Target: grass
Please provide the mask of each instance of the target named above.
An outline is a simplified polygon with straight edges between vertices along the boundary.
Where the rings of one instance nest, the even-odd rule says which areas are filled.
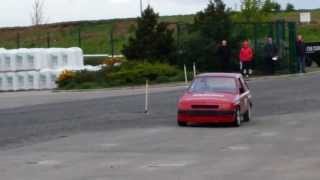
[[[114,51],[116,54],[120,54],[123,46],[131,35],[133,35],[135,23],[135,19],[116,19],[112,20],[90,21],[69,22],[46,25],[38,27],[6,28],[0,29],[0,47],[4,47],[9,49],[18,47],[18,43],[22,47],[28,48],[37,47],[48,47],[48,40],[50,40],[50,47],[66,47],[81,46],[86,54],[107,53],[112,54],[111,35],[112,29],[114,33],[113,36],[114,42],[113,40]],[[309,25],[299,25],[298,32],[303,35],[307,41],[320,41],[320,9],[312,12],[313,22]],[[190,23],[193,21],[194,15],[178,15],[176,16],[164,16],[160,18],[160,21],[174,23],[179,22]],[[280,13],[277,13],[272,16],[272,20],[280,19],[284,19],[287,21],[299,21],[299,14],[296,12],[284,12]],[[81,33],[81,41],[79,41],[79,29]],[[20,37],[18,41],[18,33]]]

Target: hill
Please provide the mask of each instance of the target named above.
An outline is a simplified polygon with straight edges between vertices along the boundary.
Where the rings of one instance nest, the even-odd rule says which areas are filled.
[[[134,32],[135,22],[134,18],[129,19],[117,19],[109,20],[87,21],[67,22],[42,25],[38,27],[26,27],[4,28],[0,28],[0,47],[11,48],[24,47],[28,48],[37,47],[62,47],[81,46],[86,54],[105,53],[111,54],[112,48],[111,39],[113,39],[113,45],[115,54],[120,54],[123,45],[127,40],[130,35]],[[298,32],[305,36],[306,41],[320,41],[320,10],[316,10],[312,11],[312,24],[302,25],[299,24]],[[173,24],[177,22],[192,23],[194,15],[179,15],[177,16],[164,16],[160,18],[160,21],[168,22]],[[294,12],[286,13],[285,11],[280,13],[275,13],[272,18],[274,20],[279,19],[283,19],[287,21],[292,21],[299,22],[299,12]]]
[[[135,19],[118,19],[108,20],[88,21],[66,22],[43,25],[36,27],[24,27],[0,28],[0,47],[11,48],[24,47],[28,48],[35,47],[60,47],[81,46],[87,54],[98,53],[111,53],[111,39],[113,39],[114,45],[114,49],[116,54],[120,53],[123,44],[134,31]],[[180,16],[167,16],[161,17],[161,21],[172,23],[179,22],[183,22],[187,23],[193,20],[193,15],[182,15]]]

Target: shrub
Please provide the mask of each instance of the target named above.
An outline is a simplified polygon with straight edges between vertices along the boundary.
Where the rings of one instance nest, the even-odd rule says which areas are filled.
[[[159,83],[163,83],[170,82],[170,78],[167,76],[159,76],[156,80],[155,82]]]
[[[175,67],[167,64],[155,63],[146,63],[130,62],[126,62],[119,66],[111,66],[105,67],[101,70],[97,72],[84,71],[72,72],[67,71],[61,74],[58,81],[59,88],[68,89],[76,88],[83,89],[87,89],[96,88],[117,86],[132,85],[137,85],[144,84],[147,79],[152,83],[162,83],[174,81],[179,81],[184,79],[183,72]]]
[[[85,70],[80,71],[76,72],[74,78],[73,78],[75,82],[81,84],[79,83],[93,82],[97,80],[97,72],[93,72]]]
[[[97,84],[98,83],[92,82],[86,82],[82,84],[80,84],[79,89],[90,89],[102,87]]]
[[[74,78],[76,75],[76,73],[72,71],[66,70],[62,72],[58,78],[57,83],[59,87],[64,87],[69,85],[73,83],[72,82]]]
[[[175,76],[169,78],[169,81],[172,82],[184,81],[185,80],[185,76],[183,72],[180,73]]]
[[[131,84],[140,84],[145,82],[145,80],[155,81],[156,80],[161,76],[165,76],[170,77],[175,76],[180,72],[174,67],[166,64],[154,63],[156,64],[146,63],[135,63],[129,62],[131,63],[126,63],[117,70],[119,71],[115,72],[109,69],[107,72],[111,72],[106,74],[107,80],[123,79],[126,83]]]

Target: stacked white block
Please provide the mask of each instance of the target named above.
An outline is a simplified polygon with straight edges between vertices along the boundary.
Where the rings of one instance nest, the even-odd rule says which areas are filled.
[[[10,50],[0,49],[0,91],[34,90],[53,89],[57,87],[56,82],[57,78],[62,71],[67,70],[76,70],[85,69],[82,50],[79,48],[52,48],[48,49],[22,49]]]
[[[0,91],[4,91],[4,89],[5,85],[4,87],[5,79],[4,74],[1,74],[0,72]]]
[[[28,90],[33,90],[40,89],[39,83],[40,83],[39,79],[40,73],[35,71],[29,71],[31,72],[27,72],[26,88]]]
[[[38,70],[43,69],[43,65],[45,60],[46,62],[46,56],[45,58],[46,52],[44,49],[30,49],[29,53],[26,56],[26,69],[29,70]]]
[[[17,91],[18,89],[17,75],[13,72],[8,72],[10,73],[6,73],[5,76],[4,91],[11,91],[9,90]]]
[[[3,57],[3,59],[2,66],[3,64],[2,71],[8,72],[12,71],[10,72],[16,71],[16,66],[15,62],[16,64],[15,55],[16,51],[12,50],[10,51],[4,51],[2,55]]]

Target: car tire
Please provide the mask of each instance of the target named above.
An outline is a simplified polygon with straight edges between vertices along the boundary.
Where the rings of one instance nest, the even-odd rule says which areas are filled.
[[[242,122],[242,118],[240,110],[240,108],[237,108],[236,113],[235,111],[235,115],[234,126],[236,127],[240,127]]]
[[[246,122],[250,122],[252,119],[252,108],[250,105],[248,110],[244,115],[244,121]]]
[[[179,121],[177,122],[179,127],[186,127],[187,125],[187,123]]]

